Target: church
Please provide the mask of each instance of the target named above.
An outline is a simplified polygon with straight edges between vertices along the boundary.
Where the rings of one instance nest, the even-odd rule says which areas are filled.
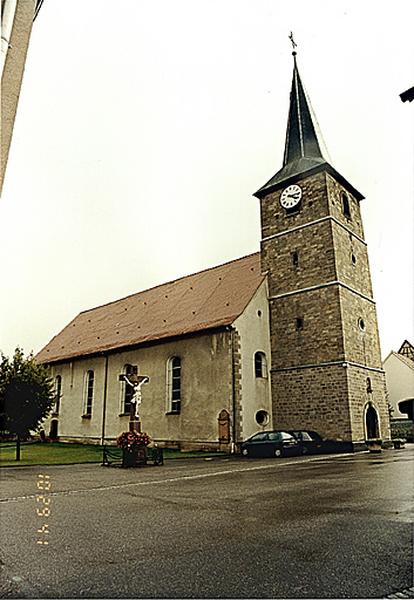
[[[36,359],[50,368],[58,399],[44,426],[50,436],[64,441],[113,442],[120,433],[127,430],[134,391],[122,375],[146,377],[139,412],[143,430],[159,445],[172,448],[238,451],[241,442],[258,431],[272,429],[305,429],[317,431],[323,438],[345,442],[354,450],[364,449],[367,438],[391,439],[376,313],[360,208],[364,196],[327,161],[307,95],[301,82],[295,51],[283,164],[280,170],[254,194],[260,201],[261,243],[258,252],[80,313],[38,353]]]

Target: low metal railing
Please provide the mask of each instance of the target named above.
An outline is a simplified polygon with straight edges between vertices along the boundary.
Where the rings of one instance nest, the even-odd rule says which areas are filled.
[[[145,460],[135,464],[130,464],[126,459],[125,451],[121,448],[104,445],[103,449],[102,466],[126,467],[129,466],[143,466],[149,462],[156,466],[160,466],[164,464],[163,449],[158,447],[149,447],[145,448]]]

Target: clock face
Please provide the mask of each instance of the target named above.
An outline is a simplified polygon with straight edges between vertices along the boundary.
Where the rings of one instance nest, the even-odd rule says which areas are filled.
[[[302,190],[299,185],[293,184],[283,190],[280,197],[280,203],[282,207],[286,209],[290,209],[296,206],[300,201],[302,197]]]

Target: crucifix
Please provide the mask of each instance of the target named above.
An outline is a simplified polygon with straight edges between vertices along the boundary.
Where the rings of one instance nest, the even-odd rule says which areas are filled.
[[[133,394],[130,403],[130,413],[129,430],[134,431],[141,432],[141,423],[139,413],[139,409],[142,399],[142,394],[141,389],[142,385],[149,382],[149,376],[144,376],[132,374],[131,375],[121,374],[118,379],[133,388]]]

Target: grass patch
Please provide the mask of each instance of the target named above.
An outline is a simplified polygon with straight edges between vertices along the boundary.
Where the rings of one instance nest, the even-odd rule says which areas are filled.
[[[42,465],[60,465],[78,463],[92,463],[101,462],[102,458],[102,447],[94,445],[55,443],[44,443],[38,442],[23,444],[21,446],[21,461],[15,461],[15,444],[9,442],[6,444],[0,444],[0,466],[19,466]]]
[[[21,461],[15,461],[15,443],[12,442],[0,443],[0,466],[11,466],[16,467],[21,466],[44,465],[59,465],[85,463],[101,463],[103,453],[102,446],[98,445],[55,442],[56,443],[45,443],[37,442],[21,444]],[[177,450],[163,449],[164,459],[193,458],[207,458],[220,456],[224,456],[226,453],[218,452],[204,452],[200,451],[188,452],[181,452]],[[111,452],[116,452],[121,457],[122,453],[121,449],[114,447],[110,447]]]

